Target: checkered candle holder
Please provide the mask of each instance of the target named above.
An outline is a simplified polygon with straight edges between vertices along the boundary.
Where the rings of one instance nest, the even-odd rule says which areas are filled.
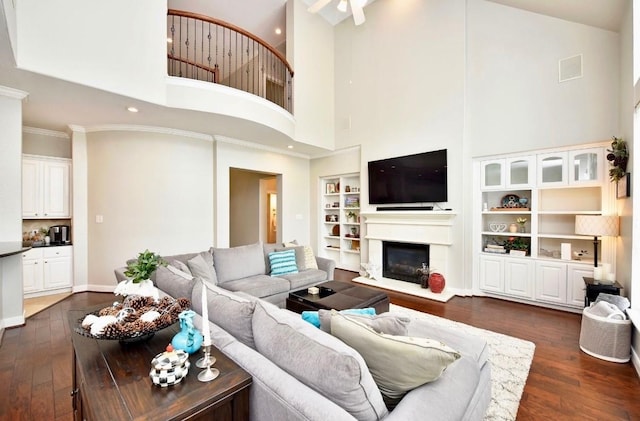
[[[190,365],[188,358],[189,354],[182,350],[175,350],[169,345],[166,351],[155,356],[151,363],[150,377],[154,385],[162,387],[168,387],[180,383],[183,378],[187,376]]]

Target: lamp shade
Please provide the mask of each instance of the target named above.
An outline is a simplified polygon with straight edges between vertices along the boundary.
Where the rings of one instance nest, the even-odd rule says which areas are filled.
[[[575,233],[581,235],[587,235],[596,237],[599,236],[619,236],[619,219],[617,215],[576,215],[575,224]]]

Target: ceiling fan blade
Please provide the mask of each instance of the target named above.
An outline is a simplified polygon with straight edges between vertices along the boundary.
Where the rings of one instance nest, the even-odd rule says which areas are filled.
[[[331,0],[318,0],[308,8],[308,12],[312,13],[316,13],[326,6]]]
[[[356,26],[360,25],[365,22],[365,18],[362,6],[362,3],[358,0],[349,0],[353,17]]]

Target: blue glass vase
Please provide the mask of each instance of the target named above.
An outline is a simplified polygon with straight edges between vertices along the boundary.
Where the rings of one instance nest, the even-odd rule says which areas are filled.
[[[179,313],[179,318],[181,331],[174,336],[171,342],[173,348],[183,350],[188,353],[192,354],[199,350],[203,341],[203,335],[194,327],[193,320],[195,312],[191,310],[186,310]]]

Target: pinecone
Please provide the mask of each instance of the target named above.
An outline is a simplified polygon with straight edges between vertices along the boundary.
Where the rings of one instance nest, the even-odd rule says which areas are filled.
[[[191,306],[190,300],[188,298],[182,297],[180,298],[178,298],[177,301],[178,305],[184,310],[186,310],[190,308]]]
[[[102,336],[106,338],[116,338],[120,337],[121,327],[122,325],[118,323],[112,323],[105,326]]]
[[[155,323],[158,327],[165,326],[165,327],[170,325],[174,323],[176,319],[173,318],[170,313],[165,313],[160,316],[154,321]]]
[[[130,295],[125,298],[123,305],[127,307],[131,307],[137,310],[147,305],[147,298],[149,297],[145,297],[137,295]]]
[[[162,298],[157,305],[159,308],[164,309],[168,308],[169,307],[173,304],[175,300],[172,298],[168,296],[166,296]]]
[[[107,315],[116,316],[121,309],[122,309],[122,305],[117,305],[119,306],[112,306],[106,307],[100,310],[98,314],[100,316],[105,316]]]

